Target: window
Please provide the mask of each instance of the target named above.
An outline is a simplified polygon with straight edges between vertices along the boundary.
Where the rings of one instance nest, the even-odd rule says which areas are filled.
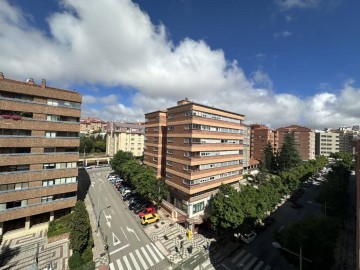
[[[190,157],[190,155],[191,157],[190,152],[186,152],[188,151],[184,152],[184,156],[186,157]]]
[[[157,131],[159,131],[159,129],[160,128],[156,127],[152,130]]]
[[[168,130],[170,131],[174,130],[174,126],[168,126]]]
[[[53,201],[53,196],[45,196],[47,197],[42,197],[41,199],[41,203],[44,203]]]
[[[52,132],[48,131],[45,133],[45,137],[50,138],[55,138],[56,136],[56,132]]]
[[[153,157],[153,161],[158,162],[158,158],[157,157]]]
[[[172,179],[170,178],[172,178],[172,174],[168,173],[166,173],[166,178]]]
[[[158,147],[154,147],[153,151],[154,149],[154,152],[158,152]]]
[[[166,162],[167,166],[171,166],[170,167],[172,166],[172,161],[167,160]]]
[[[25,183],[8,184],[0,185],[0,192],[2,191],[17,190],[28,189],[29,185],[28,182],[23,182]]]
[[[201,203],[194,204],[193,207],[193,213],[196,213],[201,211],[204,210],[205,206],[204,202],[199,202]]]
[[[174,142],[174,138],[167,138],[167,142],[170,143]]]
[[[173,150],[172,149],[168,149],[167,152],[168,154],[172,155],[173,154]]]
[[[168,115],[168,119],[172,119],[175,118],[175,114],[173,113],[172,113]]]

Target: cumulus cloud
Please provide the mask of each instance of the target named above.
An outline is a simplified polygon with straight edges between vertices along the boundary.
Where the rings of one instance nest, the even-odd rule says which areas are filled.
[[[177,100],[187,97],[196,102],[244,114],[248,122],[271,123],[273,128],[294,123],[307,124],[314,118],[318,127],[344,125],[359,122],[360,114],[356,109],[360,104],[352,96],[360,96],[360,90],[349,83],[339,90],[337,95],[324,92],[304,100],[292,94],[276,93],[270,77],[265,71],[259,70],[252,72],[247,77],[240,64],[233,60],[228,60],[222,50],[214,50],[205,41],[185,38],[176,45],[168,36],[166,27],[162,24],[154,25],[147,14],[129,0],[62,0],[62,10],[48,17],[49,33],[34,27],[22,11],[3,0],[0,4],[0,69],[6,77],[22,80],[31,76],[37,80],[44,78],[59,87],[80,84],[92,86],[107,86],[112,89],[135,89],[125,102],[122,98],[123,93],[114,91],[110,94],[92,91],[93,95],[86,93],[83,98],[82,114],[99,117],[105,120],[137,121],[144,119],[144,113],[175,106]],[[291,32],[285,31],[279,36],[290,36]],[[290,7],[291,1],[278,1]]]
[[[295,8],[314,8],[318,7],[321,1],[322,0],[277,0],[275,1],[278,6],[284,10],[287,10]]]
[[[273,36],[276,38],[281,37],[287,37],[292,36],[292,33],[288,31],[282,31],[284,32],[279,32],[274,34]]]

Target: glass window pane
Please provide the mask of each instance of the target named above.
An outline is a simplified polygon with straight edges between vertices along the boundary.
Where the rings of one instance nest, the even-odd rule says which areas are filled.
[[[15,183],[15,190],[20,190],[22,185],[21,183],[17,183],[16,185]]]
[[[23,189],[27,189],[29,187],[29,183],[22,183],[22,187]]]

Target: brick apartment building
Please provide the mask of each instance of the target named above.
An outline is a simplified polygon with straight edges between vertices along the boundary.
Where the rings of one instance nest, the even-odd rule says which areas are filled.
[[[355,141],[355,165],[356,185],[356,214],[355,212],[356,220],[356,251],[355,249],[356,255],[355,253],[356,261],[356,269],[359,270],[360,268],[360,140]]]
[[[192,102],[187,99],[178,102],[177,106],[169,108],[163,111],[158,111],[145,114],[146,119],[144,163],[152,167],[158,176],[164,179],[169,188],[169,195],[163,206],[174,216],[185,221],[190,229],[194,229],[191,224],[198,224],[202,222],[205,207],[216,192],[221,184],[230,184],[237,188],[242,179],[243,159],[243,149],[244,127],[242,123],[244,116],[239,114]]]
[[[279,144],[278,148],[280,152],[281,150],[285,134],[291,134],[294,138],[296,147],[299,152],[301,159],[305,161],[308,160],[315,159],[315,132],[311,129],[304,127],[296,125],[290,125],[292,126],[284,127],[280,128],[276,130],[278,133],[278,138]]]
[[[104,121],[98,118],[89,117],[85,117],[80,120],[80,133],[85,134],[92,134],[92,133],[100,131],[100,132],[104,132],[105,127],[107,123]]]
[[[77,167],[79,140],[81,105],[82,98],[79,93],[46,86],[45,80],[39,85],[29,78],[26,83],[7,79],[0,72],[0,208],[0,234],[13,229],[23,228],[28,229],[33,225],[41,222],[48,221],[70,212],[77,199],[77,181],[78,171]]]
[[[270,143],[273,149],[274,153],[276,153],[278,149],[278,132],[273,130],[268,127],[264,125],[257,124],[253,124],[252,126],[251,124],[251,133],[250,154],[251,158],[255,159],[260,161],[264,159],[264,151],[268,143]]]
[[[113,156],[120,150],[127,152],[131,152],[135,157],[142,157],[144,150],[144,125],[139,124],[116,122],[108,122],[105,128],[106,132],[106,154],[109,156]]]

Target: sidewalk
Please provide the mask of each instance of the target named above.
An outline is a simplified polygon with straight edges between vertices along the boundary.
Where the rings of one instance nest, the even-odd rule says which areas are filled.
[[[95,232],[96,228],[96,215],[90,198],[89,195],[86,195],[84,202],[88,213],[92,229],[92,233],[94,241],[94,246],[92,250],[93,252],[93,260],[95,263],[96,269],[101,270],[106,270],[110,268],[108,266],[109,264],[108,254],[104,248],[103,236],[102,238],[101,230],[98,231],[98,233]]]

